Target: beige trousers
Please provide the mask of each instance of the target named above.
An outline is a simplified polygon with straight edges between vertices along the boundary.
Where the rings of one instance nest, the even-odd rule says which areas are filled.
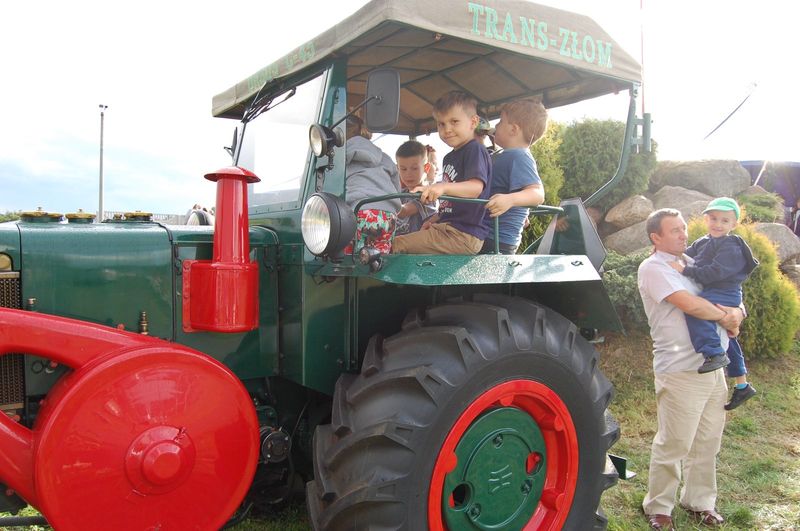
[[[396,236],[392,244],[392,253],[401,254],[461,254],[474,255],[482,249],[483,241],[471,235],[456,229],[447,223],[433,223],[428,230],[422,230],[405,235]]]
[[[658,430],[653,440],[650,460],[648,492],[643,501],[644,514],[672,514],[679,485],[683,477],[683,488],[679,504],[689,509],[699,511],[715,508],[717,494],[716,473],[716,457],[720,449],[725,419],[724,405],[726,400],[727,388],[723,370],[718,370],[701,375],[694,371],[655,374],[655,385],[658,423]]]

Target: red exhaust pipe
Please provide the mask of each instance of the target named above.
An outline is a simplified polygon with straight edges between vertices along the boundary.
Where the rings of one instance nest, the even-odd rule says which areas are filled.
[[[213,260],[184,260],[183,265],[183,328],[184,332],[207,331],[234,333],[256,329],[258,322],[258,264],[248,259],[250,250],[247,199],[247,184],[261,181],[254,173],[239,167],[228,167],[206,175],[206,179],[217,182],[216,213],[213,247]]]

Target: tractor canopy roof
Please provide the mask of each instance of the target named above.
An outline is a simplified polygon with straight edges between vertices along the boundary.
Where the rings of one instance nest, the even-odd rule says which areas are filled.
[[[399,123],[392,132],[412,135],[423,134],[436,130],[430,109],[438,97],[451,90],[464,90],[479,99],[481,115],[496,119],[503,104],[522,97],[539,97],[547,108],[551,108],[630,88],[641,82],[641,66],[589,17],[521,0],[500,0],[488,2],[461,0],[373,0],[342,22],[213,98],[212,110],[213,116],[240,118],[250,100],[264,87],[263,94],[281,90],[287,78],[303,70],[319,68],[322,63],[337,58],[347,58],[348,105],[358,104],[365,94],[367,74],[372,70],[389,67],[399,71],[401,79],[401,106]]]

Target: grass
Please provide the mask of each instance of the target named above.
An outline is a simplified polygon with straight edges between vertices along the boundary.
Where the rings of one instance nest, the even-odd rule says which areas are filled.
[[[719,510],[727,520],[721,530],[800,531],[800,344],[796,344],[794,352],[780,359],[749,363],[750,380],[760,392],[745,405],[729,413],[718,463]],[[641,513],[641,504],[646,491],[650,445],[656,429],[650,337],[638,335],[627,336],[609,335],[601,346],[601,368],[616,386],[616,397],[610,409],[621,425],[621,439],[611,451],[628,459],[628,469],[638,473],[634,479],[620,482],[603,496],[603,507],[608,518],[610,531],[635,531],[649,529]],[[296,499],[286,505],[270,509],[232,528],[236,531],[302,531],[310,529],[303,500]],[[676,509],[673,515],[679,530],[707,529],[698,525],[682,510]]]
[[[795,351],[780,359],[749,363],[749,379],[760,393],[739,408],[729,413],[718,460],[718,510],[727,518],[723,530],[800,530],[800,400],[800,356]],[[656,427],[654,415],[655,403],[651,369],[652,363],[651,346],[648,336],[609,336],[600,349],[602,354],[601,367],[615,385],[616,397],[610,408],[622,427],[622,437],[613,451],[629,458],[628,468],[638,473],[631,481],[622,481],[604,495],[603,503],[611,531],[628,531],[649,529],[641,513],[641,503],[647,488],[649,450]],[[673,514],[678,529],[706,529],[696,524],[683,510],[676,509]]]

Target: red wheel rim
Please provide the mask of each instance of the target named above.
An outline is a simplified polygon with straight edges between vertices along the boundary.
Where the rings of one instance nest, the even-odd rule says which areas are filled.
[[[562,528],[571,508],[578,476],[579,451],[576,431],[567,407],[554,391],[541,383],[529,380],[512,380],[488,389],[470,404],[456,421],[445,439],[434,465],[428,496],[428,525],[432,531],[442,531],[446,529],[441,510],[445,477],[457,466],[456,446],[472,423],[488,410],[500,407],[514,407],[528,414],[538,425],[544,438],[548,457],[545,483],[540,502],[529,522],[524,526],[525,530],[558,530]]]

